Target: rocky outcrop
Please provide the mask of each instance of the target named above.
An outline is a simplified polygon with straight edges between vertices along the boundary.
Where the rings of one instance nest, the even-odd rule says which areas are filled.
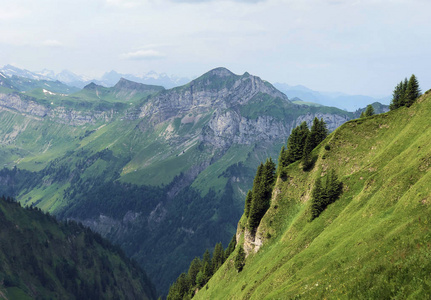
[[[224,110],[218,109],[213,114],[208,124],[203,130],[200,139],[219,148],[229,147],[232,144],[253,144],[262,141],[270,141],[274,142],[281,139],[286,140],[293,128],[305,121],[310,128],[315,117],[325,121],[329,130],[332,131],[350,119],[348,115],[325,114],[319,113],[309,113],[300,116],[295,120],[279,120],[269,115],[264,115],[260,116],[255,119],[249,119],[240,115],[241,114],[233,110]]]
[[[241,76],[235,75],[226,69],[222,68],[218,68],[213,70],[184,86],[162,92],[153,98],[147,103],[141,107],[140,117],[152,116],[153,122],[159,123],[175,116],[183,114],[187,112],[202,113],[214,109],[225,109],[246,103],[259,93],[267,94],[274,98],[278,97],[285,101],[289,101],[285,95],[277,90],[269,83],[247,73]]]
[[[28,114],[39,117],[44,117],[48,114],[49,110],[48,108],[34,101],[29,100],[25,100],[18,94],[8,94],[0,93],[0,106],[4,108],[15,110],[22,113]]]
[[[76,126],[83,125],[89,123],[94,123],[98,121],[108,121],[112,119],[115,113],[113,110],[105,111],[79,111],[60,106],[51,108],[38,103],[37,102],[18,94],[8,94],[0,93],[0,109],[19,112],[31,116],[29,117],[48,118],[56,122]]]

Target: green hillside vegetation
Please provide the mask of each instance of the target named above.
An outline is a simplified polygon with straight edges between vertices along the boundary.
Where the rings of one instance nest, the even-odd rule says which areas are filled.
[[[59,222],[54,218],[36,208],[22,208],[19,203],[3,196],[0,201],[0,299],[155,299],[156,295],[155,289],[145,274],[136,263],[127,258],[121,249],[87,228],[72,221],[68,222]]]
[[[0,174],[0,191],[14,196],[24,205],[33,205],[62,219],[70,218],[82,221],[122,247],[128,256],[135,258],[156,283],[159,290],[166,294],[170,284],[187,269],[192,259],[219,241],[225,248],[236,230],[237,221],[243,212],[245,195],[252,185],[256,167],[268,157],[276,157],[286,137],[239,144],[233,143],[219,148],[203,140],[205,132],[210,131],[209,123],[218,108],[191,105],[189,111],[168,111],[174,116],[162,121],[153,120],[154,115],[139,117],[142,104],[154,104],[169,99],[169,95],[188,95],[192,91],[201,91],[219,102],[220,90],[232,88],[236,79],[246,84],[258,79],[247,73],[239,76],[221,68],[207,73],[186,85],[169,90],[160,87],[143,85],[123,80],[113,87],[107,88],[91,84],[79,92],[67,95],[45,93],[42,88],[16,94],[21,97],[60,111],[64,108],[64,115],[90,117],[92,113],[103,115],[82,125],[64,124],[65,120],[34,116],[12,110],[0,110],[0,166],[5,168]],[[230,107],[217,110],[222,114],[226,112],[241,116],[247,121],[265,118],[292,124],[299,118],[310,113],[330,113],[345,119],[354,115],[335,108],[295,105],[284,99],[268,82],[263,82],[263,90],[268,89],[277,97],[258,92],[247,104],[240,104],[236,90],[230,91],[222,104]],[[246,97],[249,90],[242,87]]]
[[[303,171],[301,160],[285,166],[286,176],[278,179],[273,191],[270,207],[260,222],[257,233],[263,240],[263,245],[257,253],[251,250],[240,273],[235,266],[236,258],[246,239],[244,234],[245,225],[240,222],[238,227],[239,245],[204,287],[195,295],[196,299],[425,299],[431,298],[431,236],[430,232],[431,194],[431,129],[429,121],[431,110],[431,90],[409,107],[402,107],[390,112],[347,122],[330,135],[311,152],[317,159],[312,169]],[[338,182],[342,182],[342,191],[338,198],[327,205],[313,218],[313,204],[319,183],[328,182],[331,173],[336,174]]]

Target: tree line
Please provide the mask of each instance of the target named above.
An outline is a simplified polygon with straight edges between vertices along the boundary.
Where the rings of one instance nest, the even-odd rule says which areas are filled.
[[[245,202],[245,206],[244,213],[247,219],[247,227],[251,232],[255,232],[260,223],[261,219],[269,208],[272,192],[273,187],[275,183],[275,174],[276,166],[270,157],[264,164],[261,163],[258,167],[254,180],[252,189],[248,191]]]
[[[302,160],[304,172],[312,168],[314,161],[313,157],[311,157],[311,151],[325,139],[328,134],[328,130],[324,121],[315,117],[311,129],[309,129],[305,121],[295,128],[292,131],[288,139],[286,146],[282,146],[279,157],[279,163],[278,168],[281,176],[285,176],[284,169],[288,165],[297,161]]]
[[[421,92],[418,81],[415,75],[413,73],[408,81],[406,78],[398,84],[395,88],[393,92],[393,97],[390,106],[390,110],[393,110],[403,106],[409,107],[421,96]]]
[[[222,243],[217,243],[211,255],[208,249],[203,253],[202,259],[198,257],[194,258],[190,265],[187,273],[182,273],[171,286],[167,298],[169,300],[192,299],[196,291],[205,286],[205,285],[235,249],[236,245],[236,236],[234,235],[225,251],[223,248]]]

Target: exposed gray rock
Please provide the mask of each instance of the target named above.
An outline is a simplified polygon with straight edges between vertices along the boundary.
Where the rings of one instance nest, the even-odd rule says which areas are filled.
[[[48,118],[60,123],[76,126],[83,125],[89,123],[94,123],[98,121],[108,121],[112,119],[115,113],[113,110],[107,111],[80,111],[69,109],[61,106],[52,108],[40,104],[33,100],[24,98],[18,94],[8,94],[0,93],[0,109],[4,109],[26,114],[31,117]]]

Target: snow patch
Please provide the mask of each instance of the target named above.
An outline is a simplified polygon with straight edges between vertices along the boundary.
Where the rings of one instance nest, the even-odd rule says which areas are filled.
[[[43,92],[46,96],[46,94],[52,95],[56,95],[56,93],[54,93],[48,90],[44,89],[43,88]]]
[[[4,78],[6,78],[6,76],[2,73],[0,71],[0,75]]]

